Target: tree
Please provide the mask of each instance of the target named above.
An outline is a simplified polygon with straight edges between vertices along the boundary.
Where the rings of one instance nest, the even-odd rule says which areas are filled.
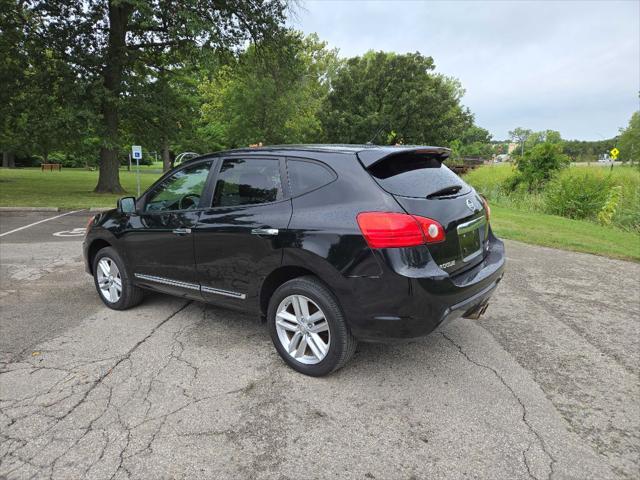
[[[119,179],[119,162],[118,153],[121,146],[121,121],[123,97],[127,95],[130,82],[142,82],[146,79],[134,76],[145,66],[163,67],[166,60],[183,62],[192,57],[197,57],[203,48],[236,48],[249,38],[261,38],[280,28],[284,18],[285,0],[267,0],[256,2],[233,0],[223,2],[187,0],[147,2],[140,0],[104,0],[89,2],[82,0],[35,0],[29,4],[30,15],[25,18],[35,17],[43,19],[42,23],[33,25],[33,34],[47,39],[49,44],[61,57],[65,56],[77,75],[93,87],[101,118],[100,172],[96,192],[123,192]]]
[[[618,141],[617,146],[620,151],[620,158],[623,162],[629,160],[632,164],[635,161],[640,161],[640,111],[637,111],[632,114],[626,129],[621,129]]]
[[[532,148],[524,153],[517,161],[517,168],[519,173],[516,183],[520,182],[526,184],[529,191],[539,191],[550,180],[555,172],[569,165],[569,158],[562,151],[562,145],[558,143],[544,142],[536,145]]]
[[[475,143],[488,144],[492,141],[492,136],[489,131],[481,127],[474,125],[472,125],[465,130],[461,136],[460,139],[463,145],[470,145]]]
[[[518,127],[513,130],[508,132],[511,140],[520,145],[521,149],[521,155],[524,155],[524,146],[527,139],[532,133],[532,130],[528,129],[525,129],[521,127]]]
[[[174,157],[172,153],[178,146],[179,142],[193,136],[192,132],[199,114],[199,102],[196,73],[187,68],[182,68],[169,70],[163,68],[145,72],[145,78],[152,78],[153,82],[145,82],[134,86],[130,96],[125,99],[123,106],[123,122],[127,136],[128,143],[139,143],[159,151],[165,171],[171,168]],[[191,145],[186,150],[195,150]]]
[[[319,142],[322,134],[322,127],[318,119],[318,112],[329,90],[329,80],[337,62],[337,51],[327,49],[315,34],[304,37],[301,33],[289,30],[281,32],[271,39],[251,46],[220,69],[211,81],[204,82],[201,87],[203,97],[201,127],[201,133],[210,144],[221,148],[238,147],[261,143],[266,144]]]
[[[389,138],[393,143],[445,145],[457,138],[474,122],[470,111],[461,105],[460,100],[464,92],[458,81],[434,72],[435,66],[432,58],[417,53],[401,54],[370,51],[360,57],[350,58],[339,68],[331,85],[331,90],[321,112],[326,141],[344,143],[360,143],[380,141]]]
[[[0,0],[0,45],[0,78],[2,82],[2,88],[0,88],[0,149],[2,153],[2,167],[15,167],[15,151],[22,148],[22,142],[18,135],[17,120],[20,110],[18,99],[20,92],[24,91],[25,83],[25,74],[28,64],[25,42],[25,32],[22,27],[21,19],[23,12],[19,4],[15,4],[13,0]]]

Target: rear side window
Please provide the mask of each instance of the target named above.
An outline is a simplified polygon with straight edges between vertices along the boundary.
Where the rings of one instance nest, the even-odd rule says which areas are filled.
[[[470,192],[470,187],[448,168],[442,164],[441,160],[427,155],[419,155],[405,154],[387,157],[369,167],[368,171],[385,190],[392,194],[409,197],[425,198],[434,194],[453,195],[460,195]]]
[[[287,160],[287,167],[289,178],[289,182],[292,196],[296,196],[305,193],[323,186],[333,181],[336,177],[335,173],[328,168],[314,162],[299,160]]]
[[[278,159],[246,159],[235,158],[224,160],[217,178],[212,207],[248,205],[273,202],[283,197],[280,172],[280,163]]]

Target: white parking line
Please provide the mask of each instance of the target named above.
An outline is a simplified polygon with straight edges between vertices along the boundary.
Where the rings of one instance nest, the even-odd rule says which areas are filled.
[[[63,214],[48,218],[29,224],[9,231],[4,233],[0,234],[0,238],[1,237],[14,233],[45,222],[58,218],[75,213],[77,213],[82,211],[85,209],[80,209],[82,210],[78,210],[69,212]]]

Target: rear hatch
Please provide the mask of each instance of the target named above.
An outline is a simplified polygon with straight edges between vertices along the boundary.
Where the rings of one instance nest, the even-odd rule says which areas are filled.
[[[488,224],[483,202],[473,189],[442,163],[449,153],[448,149],[428,147],[404,148],[378,158],[373,158],[358,154],[363,165],[379,185],[394,197],[407,213],[433,219],[440,223],[444,229],[446,236],[443,242],[428,245],[430,253],[439,266],[448,273],[460,272],[476,265],[482,261],[488,251]]]

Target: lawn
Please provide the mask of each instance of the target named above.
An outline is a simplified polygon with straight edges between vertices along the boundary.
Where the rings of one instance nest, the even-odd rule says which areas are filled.
[[[588,221],[567,219],[563,217],[519,210],[512,208],[494,205],[490,208],[492,213],[491,224],[493,229],[497,236],[533,244],[629,260],[640,261],[640,237],[637,233],[625,231],[615,228],[602,226]]]
[[[492,204],[492,224],[497,236],[534,244],[619,258],[640,261],[640,237],[637,233],[625,231],[611,227],[604,227],[590,221],[576,220],[541,213],[522,210],[496,203]],[[81,169],[64,169],[60,172],[42,172],[38,169],[0,169],[0,206],[53,206],[67,209],[97,207],[115,207],[117,198],[123,195],[101,194],[92,193],[98,179],[98,172]],[[134,172],[120,170],[121,183],[129,195],[136,195],[136,178]],[[141,176],[141,189],[144,190],[158,178],[160,169],[156,167],[143,168]],[[501,174],[505,169],[493,172]]]
[[[96,207],[115,207],[117,199],[124,195],[112,194],[97,194],[93,192],[98,180],[98,172],[81,169],[63,168],[61,172],[42,172],[39,168],[7,169],[2,168],[0,172],[0,206],[31,206],[35,207],[50,206],[68,209]],[[134,171],[129,172],[125,169],[120,169],[120,176],[121,184],[129,195],[137,196],[136,176]],[[160,176],[160,169],[149,166],[141,169],[140,180],[142,192]]]
[[[614,218],[616,225],[603,226],[592,219],[572,219],[549,214],[549,204],[544,192],[529,194],[509,194],[502,186],[515,173],[514,166],[507,164],[481,167],[465,175],[465,179],[480,192],[489,198],[493,214],[492,225],[497,235],[501,237],[544,246],[640,261],[640,235],[637,229],[640,189],[640,173],[637,167],[615,165],[614,169],[583,166],[574,166],[559,173],[559,176],[570,178],[567,194],[577,194],[576,202],[588,200],[579,196],[580,192],[570,185],[588,174],[596,188],[607,188],[605,181],[621,186],[622,196]]]

